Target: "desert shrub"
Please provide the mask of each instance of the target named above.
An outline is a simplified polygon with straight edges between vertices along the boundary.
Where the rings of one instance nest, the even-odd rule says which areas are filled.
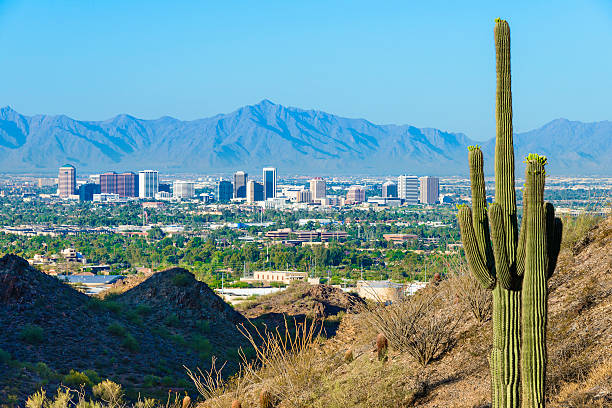
[[[148,305],[144,305],[143,304],[136,306],[134,309],[135,312],[142,316],[145,316],[151,313],[152,311],[152,307]]]
[[[596,225],[601,221],[601,217],[594,216],[589,214],[582,214],[575,217],[569,216],[562,217],[563,225],[562,248],[570,248],[576,251],[580,249],[583,246],[589,243],[587,233]]]
[[[89,369],[82,372],[90,379],[93,384],[97,384],[101,382],[102,381],[99,375],[95,370]]]
[[[161,384],[161,379],[159,376],[151,375],[146,375],[143,380],[143,382],[144,386],[150,388],[157,385]]]
[[[106,403],[108,408],[115,408],[122,407],[124,404],[123,400],[124,394],[121,385],[115,383],[109,380],[104,380],[104,381],[94,386],[92,389],[94,396],[100,399]]]
[[[176,314],[174,313],[173,313],[169,315],[164,319],[164,323],[166,326],[177,327],[180,325],[180,320]]]
[[[446,305],[448,300],[444,288],[438,287],[438,292],[421,293],[398,301],[388,306],[380,303],[376,304],[366,304],[363,311],[363,315],[372,326],[386,337],[392,347],[398,351],[407,353],[423,366],[439,357],[451,347],[454,341],[455,329],[459,320]]]
[[[189,377],[192,381],[197,390],[204,399],[208,400],[216,398],[225,393],[228,385],[224,379],[222,371],[225,366],[225,362],[219,369],[216,365],[216,357],[213,355],[211,362],[211,368],[208,370],[203,372],[198,367],[197,371],[193,371],[186,367],[185,368]]]
[[[206,334],[210,333],[210,321],[208,320],[199,320],[196,324],[196,326],[201,333]]]
[[[208,339],[203,337],[203,336],[198,335],[194,335],[191,344],[194,349],[195,350],[199,352],[203,352],[207,353],[212,351],[212,345]]]
[[[492,310],[492,295],[490,291],[482,287],[469,271],[464,270],[451,278],[452,285],[458,298],[471,313],[477,321],[481,323],[490,319]]]
[[[125,315],[126,318],[133,323],[139,326],[141,326],[144,324],[142,318],[142,316],[134,309],[126,312]]]
[[[172,277],[172,282],[175,286],[184,287],[188,286],[192,281],[191,277],[189,274],[185,273],[178,273]]]
[[[179,334],[173,334],[169,337],[171,341],[172,341],[183,347],[187,346],[187,342],[183,336]]]
[[[125,328],[121,324],[114,322],[116,323],[111,323],[107,328],[108,333],[115,336],[120,337],[125,337],[127,332]]]
[[[77,388],[83,386],[89,386],[93,385],[92,381],[89,378],[85,373],[74,370],[70,370],[69,374],[65,375],[62,380],[65,385]]]
[[[44,332],[43,328],[37,325],[28,324],[22,328],[19,334],[19,338],[23,341],[30,344],[37,344],[41,343],[44,339]]]
[[[139,349],[139,345],[138,341],[134,338],[132,334],[128,333],[127,333],[123,341],[122,342],[122,346],[128,350],[132,352],[137,352]]]
[[[10,353],[5,351],[2,349],[0,349],[0,364],[4,364],[8,363],[11,359],[11,357]]]

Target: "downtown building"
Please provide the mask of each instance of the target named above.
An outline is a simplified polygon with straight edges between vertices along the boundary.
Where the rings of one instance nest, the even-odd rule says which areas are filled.
[[[439,199],[439,178],[435,177],[425,176],[419,179],[420,184],[419,189],[419,199],[420,203],[425,204],[435,204]]]
[[[190,181],[174,181],[173,186],[173,198],[178,199],[187,199],[195,197],[195,183]]]
[[[222,202],[228,202],[232,200],[233,196],[233,186],[231,182],[226,180],[220,180],[217,185],[217,201]]]
[[[326,181],[320,177],[315,177],[309,181],[311,197],[311,201],[319,201],[326,198]]]
[[[150,170],[146,170],[138,172],[138,196],[145,199],[150,198],[155,198],[155,197],[159,190],[159,182],[158,171]]]
[[[354,185],[349,187],[346,197],[346,204],[356,204],[360,203],[365,202],[365,187],[358,185]]]
[[[105,194],[117,194],[120,198],[133,197],[138,197],[138,178],[136,174],[132,172],[129,172],[118,174],[114,172],[108,172],[99,175],[100,193]]]
[[[277,180],[277,173],[276,168],[271,167],[263,168],[263,180],[264,200],[270,198],[276,198]]]
[[[386,181],[382,186],[382,197],[386,199],[387,198],[397,198],[398,196],[398,188],[397,184],[391,181]]]
[[[58,177],[58,195],[61,197],[68,198],[68,197],[76,194],[76,170],[74,166],[68,164],[60,167]]]
[[[247,182],[246,191],[246,198],[248,203],[260,202],[265,200],[264,190],[264,186],[262,184],[252,180]]]
[[[419,198],[419,180],[417,176],[402,175],[398,177],[398,195],[405,203],[410,205],[414,205],[418,204]]]
[[[247,198],[247,191],[248,173],[241,171],[237,171],[234,175],[233,194],[233,198]]]

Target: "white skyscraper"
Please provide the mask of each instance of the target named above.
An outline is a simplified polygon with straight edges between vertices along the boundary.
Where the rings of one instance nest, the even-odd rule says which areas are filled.
[[[277,172],[276,168],[268,167],[263,168],[263,180],[264,200],[270,198],[276,198],[277,180]]]
[[[159,191],[158,171],[150,170],[139,171],[139,178],[138,176],[139,184],[138,188],[139,194],[139,198],[155,198],[155,194]]]
[[[315,201],[323,199],[326,197],[326,181],[320,177],[315,177],[309,181],[310,186],[311,200]]]
[[[419,195],[419,179],[415,176],[402,175],[398,177],[398,190],[399,198],[403,199],[407,204],[413,205],[418,203]]]
[[[420,189],[419,199],[420,203],[425,204],[434,204],[438,201],[439,197],[439,179],[436,177],[424,176],[419,179],[420,184],[419,191]]]

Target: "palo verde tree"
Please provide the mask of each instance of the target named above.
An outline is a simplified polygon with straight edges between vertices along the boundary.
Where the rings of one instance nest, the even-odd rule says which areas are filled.
[[[483,154],[479,146],[471,146],[468,153],[473,207],[461,206],[458,214],[463,244],[470,269],[481,285],[492,290],[493,302],[493,345],[490,362],[492,385],[492,404],[494,408],[519,407],[519,358],[524,359],[521,367],[523,382],[523,407],[543,406],[546,356],[545,347],[546,306],[547,298],[546,279],[553,271],[559,249],[561,221],[555,220],[552,205],[543,205],[544,168],[547,159],[531,154],[527,159],[527,175],[523,222],[519,235],[515,192],[510,61],[510,30],[506,20],[497,19],[495,26],[497,89],[496,96],[495,201],[487,208],[483,167]],[[521,332],[524,346],[521,354]],[[521,301],[521,291],[525,292]]]

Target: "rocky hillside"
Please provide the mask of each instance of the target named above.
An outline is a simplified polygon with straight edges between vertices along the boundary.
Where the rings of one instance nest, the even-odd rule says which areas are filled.
[[[242,107],[233,112],[191,121],[182,121],[168,116],[149,121],[123,114],[104,121],[79,121],[63,115],[47,115],[25,116],[8,107],[0,108],[0,172],[28,172],[57,174],[57,168],[66,163],[74,164],[80,172],[139,170],[151,167],[166,172],[227,172],[239,169],[259,172],[262,166],[276,165],[282,174],[306,173],[313,174],[393,174],[410,173],[438,175],[467,174],[466,147],[476,142],[462,133],[403,125],[380,125],[361,119],[343,118],[326,112],[287,107],[264,100],[257,104]],[[612,154],[612,121],[588,123],[558,119],[532,131],[516,135],[516,150],[519,158],[531,152],[539,152],[549,157],[550,171],[556,174],[611,174],[612,168],[608,159]],[[494,141],[484,142],[484,153],[492,155]],[[522,159],[516,162],[522,176]]]
[[[307,350],[291,361],[291,369],[275,370],[274,363],[258,374],[257,381],[250,385],[244,385],[236,392],[228,392],[221,397],[204,403],[202,407],[228,407],[232,399],[240,399],[243,407],[255,407],[261,390],[271,390],[281,396],[279,407],[387,407],[396,406],[490,408],[490,380],[488,359],[491,341],[491,318],[479,321],[470,312],[466,301],[471,291],[460,290],[463,274],[429,286],[409,301],[434,306],[428,319],[421,322],[419,333],[440,333],[440,327],[450,330],[450,337],[443,337],[445,345],[424,368],[412,354],[395,349],[392,342],[387,358],[381,361],[377,358],[375,343],[376,331],[364,314],[348,315],[343,319],[336,336]],[[612,407],[612,250],[612,217],[602,221],[575,241],[576,222],[567,221],[565,234],[570,238],[565,241],[556,272],[550,282],[548,336],[547,407]],[[397,322],[401,316],[391,314],[390,322]],[[445,320],[444,316],[450,316],[453,320]]]
[[[228,375],[237,369],[238,347],[247,345],[235,325],[243,320],[242,316],[223,302],[206,284],[196,281],[191,273],[182,269],[174,269],[156,274],[138,286],[120,295],[103,300],[92,298],[80,293],[53,277],[48,276],[29,266],[24,259],[9,254],[0,259],[0,406],[15,399],[23,401],[24,396],[40,387],[54,388],[61,383],[77,386],[84,379],[69,371],[75,370],[86,375],[89,381],[94,382],[96,378],[109,378],[124,385],[130,396],[140,392],[146,395],[165,394],[169,387],[179,389],[192,387],[182,366],[207,368],[214,353],[221,361],[229,360],[224,373]]]

